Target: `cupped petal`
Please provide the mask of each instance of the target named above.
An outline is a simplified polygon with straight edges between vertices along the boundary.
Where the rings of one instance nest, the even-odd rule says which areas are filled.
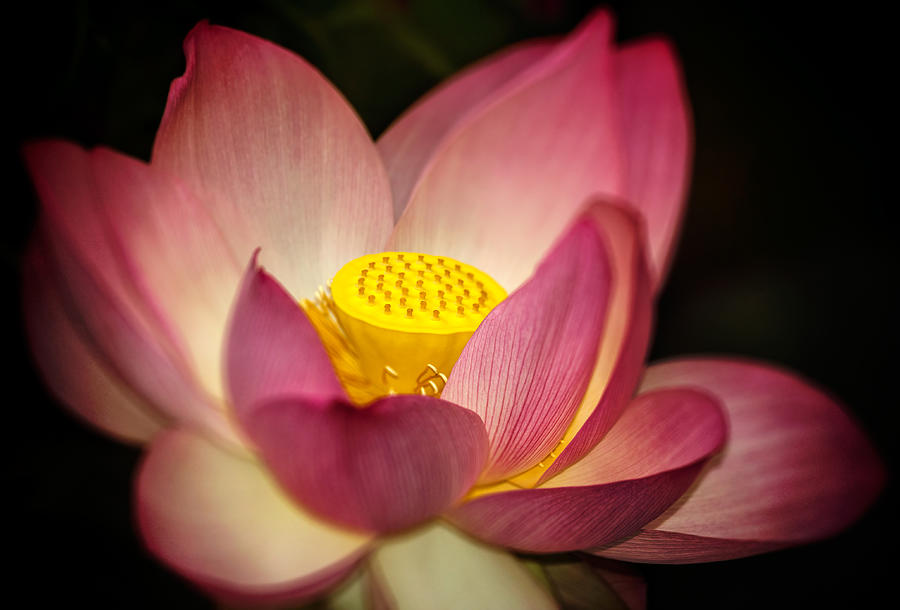
[[[321,341],[304,311],[282,286],[257,263],[258,252],[254,254],[246,270],[235,300],[229,322],[224,367],[231,403],[239,419],[249,413],[253,407],[268,401],[293,396],[302,396],[321,401],[327,401],[345,396]]]
[[[550,478],[587,454],[603,437],[618,419],[633,396],[643,369],[651,334],[652,314],[652,291],[645,253],[641,218],[635,211],[618,203],[595,201],[586,207],[585,217],[595,223],[607,244],[612,275],[609,304],[596,360],[590,381],[579,406],[559,445],[536,466],[513,479],[516,485],[530,488]]]
[[[884,480],[883,466],[861,431],[835,400],[797,376],[761,363],[723,359],[685,358],[650,366],[640,387],[646,393],[674,387],[696,387],[715,395],[727,409],[730,425],[730,439],[724,451],[709,467],[689,494],[634,537],[598,551],[605,556],[632,561],[668,563],[687,563],[735,558],[832,535],[859,517],[880,491]]]
[[[683,216],[690,174],[693,148],[691,111],[677,54],[665,39],[651,39],[626,45],[615,53],[615,59],[626,164],[626,179],[622,196],[639,210],[646,222],[648,254],[652,270],[654,292],[659,289],[666,275]]]
[[[205,201],[236,254],[242,258],[262,246],[273,271],[295,296],[311,295],[347,261],[368,252],[381,250],[392,228],[390,185],[378,152],[358,117],[335,89],[318,71],[294,54],[271,43],[242,32],[200,22],[188,36],[184,44],[187,61],[186,73],[174,81],[153,150],[152,165],[163,167],[183,179]]]
[[[390,179],[394,201],[394,218],[399,218],[407,205],[412,191],[425,168],[447,135],[470,114],[476,114],[482,104],[489,104],[498,90],[545,57],[555,45],[549,40],[537,40],[524,43],[502,51],[479,62],[447,80],[417,102],[389,127],[376,143],[384,161]]]
[[[401,250],[443,253],[483,269],[511,292],[531,275],[536,265],[578,213],[584,201],[594,193],[618,194],[623,177],[613,59],[611,18],[605,12],[598,12],[530,69],[491,95],[490,103],[483,103],[479,112],[470,114],[445,136],[412,191],[409,202],[391,237],[390,247]]]
[[[383,608],[426,610],[453,610],[459,608],[510,608],[535,610],[558,608],[552,596],[539,584],[526,567],[507,552],[472,539],[444,523],[437,521],[423,528],[385,542],[370,556],[369,567],[378,598]]]
[[[171,322],[158,307],[144,298],[148,294],[140,287],[140,280],[126,264],[122,251],[110,236],[108,221],[103,213],[103,194],[97,183],[104,179],[95,175],[90,153],[73,144],[59,141],[33,143],[25,148],[25,159],[42,204],[39,230],[49,271],[71,319],[105,364],[144,400],[171,418],[208,430],[234,442],[239,442],[220,404],[199,385],[179,336]]]
[[[315,596],[343,579],[365,554],[371,541],[370,535],[345,530],[316,518],[291,501],[258,463],[225,451],[201,437],[185,430],[174,429],[156,437],[141,466],[136,483],[137,518],[141,534],[148,548],[178,572],[215,596],[242,602],[271,602]]]
[[[487,440],[482,421],[473,412],[442,400],[420,395],[397,395],[376,401],[361,409],[341,400],[325,404],[320,400],[297,398],[261,405],[243,417],[244,427],[260,449],[262,456],[282,485],[310,510],[333,521],[362,530],[385,532],[410,527],[441,512],[460,499],[476,480],[485,460]]]
[[[221,378],[221,355],[228,311],[240,279],[241,266],[228,248],[219,229],[201,202],[173,177],[157,168],[108,149],[98,149],[91,152],[91,163],[102,215],[108,223],[111,244],[120,255],[119,259],[130,273],[143,300],[160,311],[159,316],[169,321],[191,357],[192,367],[207,390],[220,398],[224,391]]]
[[[91,346],[83,340],[64,310],[58,288],[54,285],[42,253],[38,247],[32,246],[26,256],[23,272],[23,299],[25,318],[25,328],[34,358],[42,377],[53,394],[78,415],[106,433],[126,442],[142,443],[151,439],[164,426],[165,418],[131,391],[125,383],[99,359]]]
[[[463,529],[488,542],[528,552],[555,552],[577,550],[606,544],[636,532],[663,512],[687,490],[708,459],[723,445],[726,435],[726,424],[718,403],[707,394],[693,390],[679,389],[647,393],[635,399],[604,440],[580,461],[539,487],[478,495],[448,513],[449,519]]]
[[[490,453],[480,481],[488,483],[508,478],[535,465],[557,445],[570,422],[588,383],[596,357],[606,312],[611,281],[606,249],[601,236],[592,220],[581,218],[572,226],[542,263],[531,279],[491,311],[467,343],[452,370],[442,395],[445,399],[469,408],[484,420],[490,442]]]

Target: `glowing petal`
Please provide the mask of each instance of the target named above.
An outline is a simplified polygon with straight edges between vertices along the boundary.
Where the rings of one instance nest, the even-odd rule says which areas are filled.
[[[399,218],[406,207],[412,191],[429,162],[446,137],[470,115],[475,115],[483,104],[490,103],[497,92],[522,72],[540,61],[554,46],[548,41],[530,41],[510,49],[506,49],[450,78],[420,100],[395,121],[376,142],[384,161],[390,178],[394,200],[394,218]]]
[[[542,263],[533,278],[495,308],[470,339],[452,372],[443,394],[444,398],[473,410],[484,420],[491,443],[491,452],[481,480],[485,483],[494,482],[523,471],[537,463],[554,448],[565,431],[586,388],[595,359],[605,316],[610,280],[610,272],[602,239],[591,221],[582,219],[574,225]]]
[[[323,76],[300,57],[269,42],[235,30],[200,23],[185,40],[186,73],[174,81],[154,148],[152,162],[183,178],[204,199],[238,257],[244,258],[261,246],[274,273],[296,297],[311,295],[347,261],[364,253],[382,249],[392,224],[390,186],[379,156],[364,126],[343,98]]]
[[[552,609],[558,607],[550,594],[540,586],[525,566],[504,550],[472,540],[444,523],[436,522],[423,528],[385,542],[372,555],[370,565],[374,583],[385,603],[384,608],[451,610],[462,608],[513,608],[525,610]]]
[[[496,93],[448,135],[436,151],[411,194],[410,201],[391,238],[390,247],[399,250],[439,252],[474,265],[496,279],[510,293],[532,274],[536,265],[573,220],[586,199],[594,193],[618,194],[623,176],[611,40],[612,26],[609,16],[599,11],[544,57],[542,61]]]
[[[137,485],[137,511],[140,530],[149,549],[192,581],[217,596],[236,601],[274,602],[280,600],[305,598],[322,592],[344,578],[366,551],[371,537],[365,534],[348,531],[319,520],[292,503],[257,463],[224,451],[200,437],[183,430],[174,430],[159,436],[153,443],[140,469]]]

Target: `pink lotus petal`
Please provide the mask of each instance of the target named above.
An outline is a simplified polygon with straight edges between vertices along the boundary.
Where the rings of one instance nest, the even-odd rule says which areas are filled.
[[[602,442],[580,461],[538,488],[493,493],[478,497],[449,512],[449,517],[455,524],[488,542],[528,552],[555,552],[576,550],[608,543],[633,533],[660,514],[686,491],[711,455],[721,447],[726,435],[726,425],[718,404],[705,393],[682,389],[648,393],[635,400]]]
[[[614,74],[611,19],[603,12],[595,14],[538,64],[494,94],[443,139],[410,196],[410,201],[389,242],[392,248],[411,251],[438,252],[470,263],[491,275],[510,293],[528,278],[553,243],[578,214],[584,201],[593,193],[619,193],[623,175]]]
[[[464,122],[467,116],[476,115],[484,102],[490,103],[499,90],[528,68],[537,63],[552,50],[553,44],[548,41],[530,41],[523,44],[505,49],[450,78],[420,100],[395,121],[376,143],[384,161],[390,178],[394,200],[394,218],[399,218],[407,205],[412,191],[433,155],[452,131]]]
[[[443,511],[462,497],[475,481],[482,468],[487,450],[487,442],[482,421],[474,413],[442,400],[418,395],[397,395],[376,401],[363,409],[338,401],[327,404],[311,399],[284,400],[260,406],[244,416],[244,424],[272,471],[286,489],[308,508],[322,516],[350,527],[374,531],[396,531],[416,524]]]
[[[295,300],[269,275],[257,265],[257,257],[255,253],[246,271],[235,301],[227,335],[225,365],[228,388],[232,405],[240,419],[255,406],[274,399],[296,396],[303,396],[325,401],[345,396],[320,339],[306,315]]]
[[[761,363],[720,359],[685,358],[649,367],[641,387],[643,392],[682,386],[702,388],[717,397],[727,409],[731,435],[724,451],[710,466],[693,490],[635,537],[600,551],[603,555],[631,561],[681,563],[734,558],[832,535],[854,521],[876,497],[884,481],[883,467],[857,426],[833,399],[800,378]]]
[[[468,342],[451,372],[442,396],[475,412],[484,420],[490,442],[490,452],[481,481],[487,483],[505,479],[535,465],[554,448],[567,428],[587,386],[596,355],[605,316],[611,280],[604,244],[594,224],[589,219],[579,219],[544,260],[532,279],[496,307],[484,320]]]
[[[221,375],[221,355],[228,311],[240,280],[241,268],[227,247],[221,233],[201,203],[173,178],[156,168],[110,150],[100,149],[91,153],[91,162],[102,214],[108,222],[111,241],[136,282],[144,301],[158,307],[184,342],[205,389],[219,397],[223,395]]]
[[[382,162],[365,128],[343,98],[321,74],[298,56],[269,42],[235,30],[200,23],[185,40],[186,73],[174,81],[154,148],[152,163],[184,179],[194,191],[202,196],[240,259],[262,246],[273,271],[296,297],[311,295],[323,284],[346,262],[365,253],[382,250],[392,225],[390,186]]]
[[[94,351],[79,335],[63,308],[58,289],[53,283],[42,254],[37,247],[32,247],[25,260],[23,276],[23,299],[25,311],[25,326],[31,348],[43,378],[54,395],[77,414],[106,433],[126,442],[142,443],[151,439],[162,427],[164,418],[132,392],[111,370],[100,361]]]
[[[139,471],[136,490],[138,526],[149,549],[184,576],[217,596],[236,601],[275,601],[310,597],[327,589],[346,576],[366,551],[371,539],[368,535],[348,531],[319,520],[291,502],[256,462],[230,453],[187,431],[176,429],[157,436]]]
[[[591,450],[616,422],[632,398],[643,369],[649,342],[652,319],[652,292],[648,267],[645,259],[640,217],[633,211],[615,205],[599,202],[588,207],[588,215],[596,224],[609,246],[610,259],[613,269],[613,286],[601,343],[592,377],[578,410],[566,434],[568,441],[562,451],[540,478],[539,482],[543,482],[577,461]]]
[[[665,40],[653,39],[627,45],[615,54],[627,166],[627,179],[623,195],[625,199],[633,203],[646,220],[648,243],[653,279],[654,291],[658,290],[666,275],[683,214],[690,174],[693,144],[691,114],[679,63],[675,52]]]
[[[524,565],[507,552],[471,539],[444,523],[435,522],[423,528],[385,542],[371,556],[369,566],[376,594],[380,597],[384,608],[446,608],[512,608],[526,610],[549,609],[558,607],[550,594],[542,588]]]
[[[78,147],[65,142],[41,142],[27,147],[24,155],[42,203],[41,227],[48,267],[70,317],[102,361],[141,398],[170,417],[213,432],[235,443],[240,442],[219,403],[199,387],[177,333],[162,311],[144,300],[137,278],[122,265],[123,253],[110,238],[102,210],[102,192],[98,187],[99,178],[94,175],[90,154]]]

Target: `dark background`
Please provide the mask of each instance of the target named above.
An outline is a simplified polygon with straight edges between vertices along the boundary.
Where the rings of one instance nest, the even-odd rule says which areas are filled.
[[[660,304],[653,358],[690,353],[736,353],[782,363],[831,389],[863,425],[890,466],[894,465],[898,400],[893,395],[896,336],[893,256],[895,225],[889,223],[886,211],[884,142],[888,125],[888,64],[887,17],[862,2],[835,9],[742,3],[723,6],[644,1],[615,4],[621,41],[658,31],[672,37],[682,56],[696,122],[696,154],[693,183],[680,250]],[[34,221],[35,203],[16,150],[23,139],[58,135],[86,145],[105,144],[147,160],[171,79],[183,72],[182,38],[200,18],[260,34],[304,55],[337,84],[377,136],[394,117],[431,86],[468,63],[517,39],[568,32],[595,3],[532,0],[428,2],[409,0],[241,3],[166,0],[142,7],[102,1],[32,3],[6,14],[3,96],[6,102],[4,160],[8,173],[2,251],[5,380],[3,466],[5,554],[15,568],[4,576],[7,599],[23,594],[38,606],[107,608],[209,608],[206,598],[144,554],[131,526],[130,478],[140,452],[105,439],[66,414],[43,389],[29,362],[22,335],[18,289],[19,258]],[[890,487],[863,520],[831,540],[748,559],[694,566],[646,566],[651,608],[703,608],[878,607],[894,576],[896,496]]]

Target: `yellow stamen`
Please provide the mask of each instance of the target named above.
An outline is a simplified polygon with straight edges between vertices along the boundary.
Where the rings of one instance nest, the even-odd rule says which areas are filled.
[[[452,368],[469,338],[492,308],[507,296],[503,288],[482,271],[453,259],[416,253],[385,252],[361,257],[350,262],[340,269],[331,282],[330,294],[321,290],[316,302],[304,301],[300,304],[308,314],[324,343],[337,373],[352,399],[360,405],[379,397],[399,393],[414,393],[439,396]],[[406,306],[406,299],[400,300],[401,316],[391,309],[392,293],[385,286],[402,287],[406,274],[415,271],[419,307]],[[454,299],[455,315],[447,315],[449,292],[463,294]],[[442,273],[425,274],[434,267],[442,269]]]

